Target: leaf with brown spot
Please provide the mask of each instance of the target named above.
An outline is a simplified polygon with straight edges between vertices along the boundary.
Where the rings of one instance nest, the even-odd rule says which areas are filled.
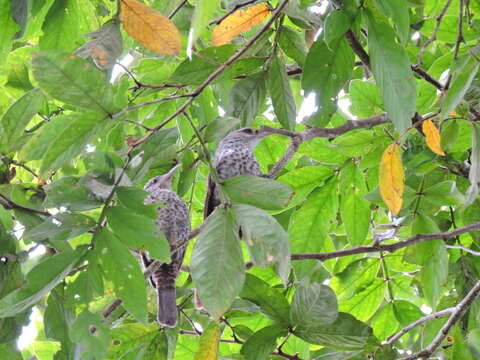
[[[422,124],[422,130],[424,133],[426,137],[426,142],[429,148],[435,153],[439,155],[443,156],[446,154],[442,151],[440,143],[441,140],[439,131],[431,120],[425,120]]]
[[[215,46],[226,44],[233,38],[243,32],[250,30],[253,26],[258,25],[263,21],[270,12],[270,10],[264,2],[247,8],[238,10],[224,19],[213,31],[212,39]]]
[[[136,0],[121,0],[121,8],[120,19],[124,27],[125,31],[137,41],[147,48],[159,54],[173,55],[177,55],[181,48],[181,40],[178,29],[175,26],[169,19],[157,11]]]
[[[395,217],[397,216],[401,209],[403,200],[402,198],[404,187],[404,173],[398,145],[394,143],[388,146],[382,156],[380,166],[380,192],[383,200]]]

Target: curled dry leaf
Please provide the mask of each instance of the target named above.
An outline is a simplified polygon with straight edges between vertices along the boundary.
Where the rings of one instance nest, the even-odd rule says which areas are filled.
[[[77,49],[74,54],[82,58],[92,57],[97,66],[102,69],[106,69],[115,64],[116,60],[121,56],[123,49],[122,38],[119,27],[118,21],[114,20],[111,20],[98,30],[84,35],[88,37],[92,37],[92,39]]]
[[[224,19],[213,31],[212,39],[215,46],[226,44],[234,37],[243,32],[250,30],[253,26],[258,25],[266,18],[270,11],[268,7],[264,2],[244,9],[240,9]]]
[[[174,55],[178,54],[181,48],[181,40],[178,29],[175,26],[169,19],[157,11],[136,0],[121,0],[121,8],[120,19],[124,27],[125,31],[137,41],[147,48],[159,54]]]
[[[444,156],[446,154],[442,151],[441,146],[441,141],[440,134],[434,123],[430,120],[425,120],[422,124],[422,130],[426,137],[426,142],[429,148],[436,154]]]
[[[394,143],[388,146],[382,156],[380,166],[380,192],[383,200],[395,217],[397,216],[402,206],[403,199],[402,199],[404,187],[404,173],[398,145]]]

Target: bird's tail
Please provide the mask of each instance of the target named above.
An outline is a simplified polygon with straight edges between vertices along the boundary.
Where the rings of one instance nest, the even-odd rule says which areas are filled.
[[[174,328],[177,323],[177,311],[176,300],[175,279],[177,274],[176,267],[169,264],[163,264],[153,275],[157,290],[158,306],[157,318],[160,325]]]

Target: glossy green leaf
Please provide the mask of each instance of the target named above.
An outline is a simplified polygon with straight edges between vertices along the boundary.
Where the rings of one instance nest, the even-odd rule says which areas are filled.
[[[267,326],[252,334],[242,347],[240,352],[246,360],[267,360],[269,357],[276,343],[276,339],[287,334],[287,332],[284,328],[280,328],[277,326]]]
[[[308,285],[300,285],[296,287],[291,307],[290,316],[293,324],[306,329],[321,326],[326,326],[331,324],[338,318],[338,306],[335,294],[330,287],[317,283],[313,283]]]
[[[26,276],[26,284],[18,289],[11,292],[4,296],[0,301],[0,318],[13,316],[27,309],[42,299],[42,297],[50,291],[68,275],[83,254],[83,251],[79,250],[75,251],[63,252],[46,259],[33,268]]]
[[[325,30],[324,35],[325,41],[328,45],[333,41],[343,36],[350,27],[351,25],[351,19],[345,10],[338,10],[330,12],[325,20]]]
[[[11,6],[12,6],[11,1],[5,0],[0,1],[0,24],[2,24],[3,32],[0,38],[0,63],[2,63],[7,56],[11,49],[13,42],[12,40],[14,36],[20,28],[15,22],[12,15]]]
[[[80,58],[72,57],[68,53],[50,52],[44,52],[34,56],[32,64],[34,76],[42,89],[55,98],[66,103],[100,113],[104,117],[111,113],[115,112],[116,108],[113,95],[113,89],[106,76],[92,64]]]
[[[349,79],[352,72],[355,57],[346,39],[343,37],[333,41],[328,45],[320,38],[314,42],[307,56],[305,63],[304,71],[302,75],[302,87],[306,94],[311,92],[315,92],[316,98],[316,103],[319,108],[318,114],[328,114],[331,110],[332,103],[336,100],[338,93],[345,83]]]
[[[139,321],[143,323],[147,322],[147,308],[146,288],[142,271],[137,260],[131,253],[127,247],[118,240],[112,233],[103,228],[95,237],[96,241],[96,251],[103,268],[104,276],[113,282],[116,296],[121,299],[126,310],[131,314]]]
[[[286,285],[290,271],[290,246],[287,234],[278,222],[268,213],[260,209],[248,205],[234,204],[232,210],[235,217],[235,221],[239,224],[242,230],[242,238],[246,243],[251,257],[254,264],[262,267],[270,265],[274,265],[279,276]]]
[[[280,34],[278,41],[281,48],[285,53],[288,56],[296,61],[299,65],[303,66],[307,55],[308,50],[304,39],[301,33],[286,26],[282,26]]]
[[[278,210],[285,207],[293,194],[290,186],[267,178],[252,176],[236,176],[225,180],[222,184],[223,189],[230,199],[236,202],[252,205],[261,208],[269,210]]]
[[[331,145],[341,153],[347,156],[353,157],[357,157],[362,156],[367,154],[373,150],[378,146],[379,137],[370,131],[360,130],[352,131],[335,139]]]
[[[285,297],[280,291],[279,289],[271,287],[264,281],[250,274],[246,274],[245,284],[240,294],[241,297],[254,303],[259,306],[262,312],[280,326],[284,328],[288,328],[291,325],[289,316],[290,306]]]
[[[220,0],[199,0],[196,4],[192,19],[188,42],[189,49],[186,51],[191,51],[196,41],[201,35],[207,31],[208,25],[213,19],[215,12],[219,9],[220,5]]]
[[[18,147],[17,141],[22,135],[25,128],[35,114],[37,113],[44,102],[44,97],[42,93],[39,89],[35,89],[26,93],[14,103],[10,106],[3,116],[0,123],[0,130],[2,134],[2,138],[0,140],[0,148],[7,153]]]
[[[83,346],[82,359],[92,360],[99,357],[101,358],[106,354],[110,340],[110,329],[102,322],[103,318],[101,314],[90,312],[87,307],[81,312],[72,325],[70,329],[70,337],[73,342],[79,343]]]
[[[358,79],[350,81],[349,93],[352,104],[350,108],[351,112],[361,118],[366,118],[375,115],[379,115],[384,112],[384,108],[379,88],[372,82],[359,80]]]
[[[170,257],[170,249],[165,237],[157,228],[152,218],[148,218],[133,211],[128,208],[121,206],[115,206],[108,209],[106,213],[107,220],[115,235],[126,245],[139,250],[143,249],[148,251],[150,256],[161,261],[168,262]]]
[[[340,211],[349,243],[353,246],[363,244],[365,241],[370,225],[370,203],[363,198],[367,191],[363,173],[353,161],[349,161],[342,169],[340,175],[340,187],[341,191],[340,206]]]
[[[296,107],[285,64],[280,57],[274,57],[271,64],[268,74],[268,86],[272,101],[274,112],[283,128],[294,131],[296,123]]]
[[[367,321],[375,312],[379,308],[385,297],[387,284],[382,279],[374,279],[372,282],[361,288],[349,299],[339,303],[339,311],[347,312],[359,320],[363,321]]]
[[[227,209],[219,208],[210,217],[196,241],[190,261],[191,275],[198,292],[201,301],[206,310],[215,318],[219,318],[228,310],[236,296],[240,293],[244,280],[244,263],[237,231],[232,214]]]
[[[407,0],[377,0],[376,2],[379,7],[385,15],[391,18],[396,30],[398,36],[402,44],[406,44],[409,39],[410,26],[409,11],[409,5]]]
[[[403,133],[411,124],[411,119],[415,112],[416,98],[417,94],[416,89],[416,84],[410,67],[410,63],[406,52],[403,47],[396,43],[393,29],[386,23],[374,17],[371,11],[367,10],[366,15],[368,27],[370,57],[372,70],[375,77],[376,82],[380,89],[387,114],[395,126],[399,133]]]
[[[327,326],[321,326],[306,329],[302,327],[298,327],[294,332],[295,335],[308,342],[315,344],[326,346],[332,346],[339,349],[347,349],[349,350],[362,349],[372,335],[373,331],[367,324],[357,320],[349,314],[340,312],[337,319],[334,323]]]

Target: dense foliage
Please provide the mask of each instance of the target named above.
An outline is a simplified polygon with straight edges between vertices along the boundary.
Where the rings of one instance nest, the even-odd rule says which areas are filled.
[[[479,66],[480,6],[477,0],[273,0],[268,2],[239,0],[109,0],[0,0],[0,359],[8,359],[247,359],[433,359],[480,359],[480,304],[475,299],[480,290],[480,147]],[[143,204],[145,181],[170,169],[177,163],[182,165],[172,187],[189,205],[193,231],[183,269],[177,281],[178,326],[173,329],[160,329],[155,320],[156,300],[134,252],[147,249],[152,258],[169,260],[169,246],[154,224],[155,208]],[[254,150],[265,177],[235,177],[221,184],[226,202],[203,223],[203,213],[206,184],[217,144],[232,129],[248,126],[272,132]],[[24,325],[39,331],[36,339],[18,350],[17,343]],[[195,309],[194,290],[199,293],[204,309]],[[310,109],[303,105],[306,98],[315,100]]]

